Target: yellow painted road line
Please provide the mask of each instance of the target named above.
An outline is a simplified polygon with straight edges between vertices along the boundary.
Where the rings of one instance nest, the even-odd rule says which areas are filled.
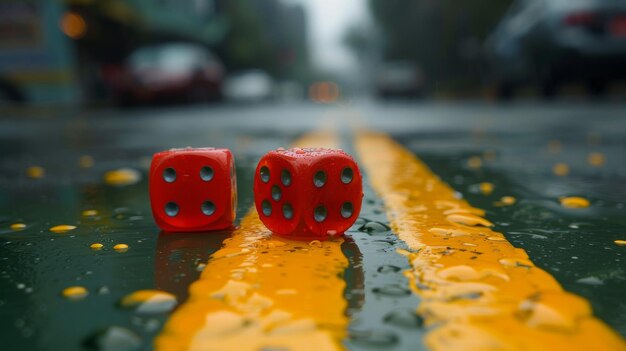
[[[429,328],[424,343],[431,350],[626,350],[626,342],[601,321],[593,317],[588,301],[565,291],[551,275],[533,264],[523,249],[515,248],[502,234],[489,229],[491,223],[483,217],[484,212],[455,197],[454,191],[434,174],[410,152],[385,135],[364,133],[357,136],[356,145],[360,160],[375,190],[385,202],[392,229],[408,246],[410,250],[399,252],[409,259],[412,268],[406,272],[411,289],[422,298],[418,310]]]
[[[342,276],[349,263],[341,250],[342,240],[319,242],[294,241],[272,235],[261,222],[256,212],[253,208],[219,251],[212,255],[198,281],[191,285],[189,300],[174,313],[155,342],[155,349],[163,351],[188,350],[233,350],[240,351],[270,349],[307,350],[342,350],[341,340],[345,337],[348,321],[344,313],[347,306],[343,293],[346,284]],[[337,139],[329,133],[307,135],[295,144],[300,147],[336,147]]]

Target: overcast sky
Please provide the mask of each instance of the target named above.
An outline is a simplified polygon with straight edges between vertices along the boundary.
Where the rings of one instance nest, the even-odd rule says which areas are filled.
[[[308,26],[311,52],[315,65],[323,69],[340,70],[351,68],[354,63],[354,59],[348,50],[342,43],[342,38],[345,31],[351,24],[365,21],[368,17],[367,0],[290,0],[304,5],[308,16]]]

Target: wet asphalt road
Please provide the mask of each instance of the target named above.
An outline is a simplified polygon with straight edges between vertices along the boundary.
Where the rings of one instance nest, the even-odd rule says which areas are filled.
[[[152,153],[173,147],[211,146],[232,148],[237,160],[240,218],[252,204],[251,174],[259,157],[267,150],[287,145],[300,134],[321,128],[339,130],[345,147],[349,151],[351,133],[359,127],[386,131],[422,158],[443,179],[476,206],[487,210],[487,215],[514,245],[526,249],[534,262],[557,278],[566,289],[589,299],[598,316],[626,336],[626,248],[615,245],[612,241],[626,238],[626,105],[615,103],[560,102],[551,104],[522,102],[506,105],[491,105],[477,102],[455,103],[386,103],[362,100],[332,105],[293,103],[274,105],[165,107],[125,111],[37,110],[0,112],[0,314],[0,337],[11,350],[81,350],[97,330],[116,324],[134,330],[143,339],[146,350],[168,314],[140,316],[116,306],[121,297],[137,289],[155,288],[170,291],[184,301],[187,287],[199,274],[195,267],[219,247],[227,232],[206,236],[163,236],[151,220],[145,175]],[[346,294],[356,330],[364,325],[373,330],[381,326],[372,318],[386,306],[407,309],[418,300],[373,301],[359,284],[349,284]],[[386,279],[375,274],[377,255],[394,254],[388,247],[382,251],[358,245],[364,239],[361,232],[350,231],[345,251],[352,265],[346,275],[364,275],[365,282]],[[138,184],[114,188],[102,182],[104,172],[127,166],[138,170],[145,176]],[[83,301],[67,301],[60,296],[60,290],[73,285],[87,286],[91,296]],[[576,195],[591,200],[591,208],[574,210],[561,208],[558,197]],[[382,206],[368,190],[362,216],[383,221]],[[395,344],[398,351],[420,332],[405,329],[387,331],[401,340]],[[56,224],[73,224],[79,228],[64,235],[50,233],[47,229]],[[45,177],[31,180],[24,174],[29,166],[44,167]],[[519,201],[514,206],[500,207],[493,205],[501,196],[514,196]],[[564,162],[570,170],[567,176],[554,175],[553,165]],[[605,163],[594,166],[587,161],[592,152],[603,154]],[[476,184],[490,182],[495,186],[492,195],[483,195]],[[109,248],[118,242],[130,245],[130,251],[120,254]],[[86,168],[79,165],[80,156],[92,156],[94,165]],[[105,249],[94,253],[88,246],[95,241],[105,243]],[[8,225],[19,222],[28,225],[24,231],[12,231]],[[95,209],[100,215],[85,219],[82,210]],[[482,167],[470,167],[469,159],[481,157]],[[361,348],[359,341],[347,343],[353,349]]]

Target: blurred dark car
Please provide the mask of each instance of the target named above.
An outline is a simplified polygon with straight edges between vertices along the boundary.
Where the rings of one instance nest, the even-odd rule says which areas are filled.
[[[375,80],[377,95],[382,98],[402,97],[411,98],[419,97],[423,91],[424,80],[422,72],[419,66],[411,62],[399,61],[382,63],[377,72]]]
[[[548,97],[555,95],[560,84],[574,81],[585,83],[591,94],[603,94],[607,84],[626,77],[626,0],[516,0],[487,41],[487,53],[492,68],[491,79],[500,98],[509,98],[514,94],[517,87],[523,84],[533,83],[538,85],[543,96]]]
[[[200,101],[218,100],[222,98],[222,89],[224,77],[223,65],[210,51],[198,45],[183,43],[174,43],[141,48],[132,53],[121,68],[109,67],[104,69],[103,74],[112,89],[117,101],[124,105],[128,105],[140,103]]]

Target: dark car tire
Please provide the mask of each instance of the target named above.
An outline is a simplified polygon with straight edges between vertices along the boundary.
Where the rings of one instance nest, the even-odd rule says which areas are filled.
[[[538,75],[539,91],[541,97],[546,100],[553,99],[557,95],[559,88],[560,83],[554,68],[551,64],[547,63],[541,66],[538,71]]]
[[[116,96],[115,101],[117,107],[126,108],[130,108],[139,106],[139,101],[133,97],[127,94],[124,94]]]
[[[549,80],[547,81],[541,82],[539,87],[540,91],[540,96],[544,99],[552,99],[557,95],[558,89],[558,84],[553,80]]]
[[[189,90],[185,96],[181,99],[188,103],[197,103],[206,102],[209,98],[209,94],[208,90],[199,84],[194,84]]]

